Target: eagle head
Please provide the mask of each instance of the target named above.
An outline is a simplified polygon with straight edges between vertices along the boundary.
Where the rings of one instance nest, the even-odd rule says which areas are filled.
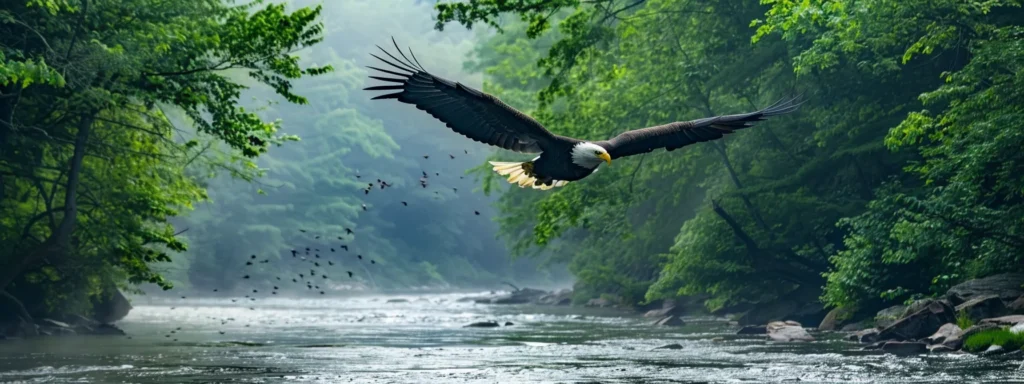
[[[611,157],[605,148],[596,144],[589,142],[579,142],[571,149],[571,157],[574,164],[581,167],[591,169],[597,168],[603,161],[611,165]]]

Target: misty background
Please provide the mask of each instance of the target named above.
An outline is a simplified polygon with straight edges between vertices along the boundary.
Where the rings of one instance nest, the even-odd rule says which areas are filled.
[[[494,34],[484,27],[471,31],[454,25],[441,32],[434,30],[432,2],[404,0],[350,0],[324,3],[322,19],[325,27],[324,42],[298,52],[305,65],[333,65],[334,73],[296,81],[294,90],[311,101],[307,106],[282,103],[269,89],[256,85],[245,95],[250,108],[258,108],[267,119],[281,119],[282,134],[297,135],[301,140],[274,147],[255,161],[267,174],[251,183],[222,172],[208,182],[209,201],[197,204],[194,210],[174,221],[189,249],[170,263],[156,267],[175,287],[175,291],[186,290],[230,292],[242,283],[247,273],[253,281],[270,281],[307,270],[310,265],[292,257],[293,249],[312,260],[315,254],[338,265],[329,269],[331,289],[396,289],[503,288],[502,280],[521,285],[556,287],[572,285],[564,264],[549,264],[539,269],[536,259],[510,258],[504,239],[499,238],[492,205],[497,197],[482,193],[480,172],[471,172],[496,150],[458,135],[414,106],[390,101],[371,101],[372,93],[361,89],[371,84],[366,67],[382,65],[369,54],[381,55],[376,45],[392,50],[391,36],[403,49],[412,48],[420,62],[432,73],[482,89],[484,75],[467,67],[480,40]],[[290,8],[316,6],[315,1],[289,1]],[[269,262],[245,266],[252,255]],[[429,175],[426,189],[418,183],[424,172]],[[380,179],[393,186],[382,190],[376,180]],[[356,273],[353,279],[343,276],[345,269]],[[354,235],[346,235],[345,228],[353,228]],[[307,257],[305,247],[313,249]]]

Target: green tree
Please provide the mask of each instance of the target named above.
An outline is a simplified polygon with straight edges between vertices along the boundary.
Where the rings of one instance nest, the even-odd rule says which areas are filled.
[[[210,0],[164,2],[145,0],[112,1],[8,1],[0,12],[0,112],[0,209],[2,220],[0,288],[9,297],[46,297],[48,306],[23,308],[20,315],[69,309],[88,311],[85,298],[98,296],[113,284],[149,282],[170,287],[152,268],[150,263],[170,261],[170,253],[185,250],[167,220],[206,196],[194,177],[185,172],[192,167],[234,168],[238,176],[255,177],[250,159],[290,137],[276,134],[278,126],[237,105],[245,86],[228,75],[233,72],[245,74],[293,104],[307,101],[290,90],[293,79],[327,73],[331,67],[301,66],[292,52],[320,41],[319,7],[286,12],[283,5],[253,3],[237,7]],[[164,110],[171,110],[187,118],[197,134],[192,140],[178,140]],[[227,160],[205,156],[212,142],[222,142],[234,155]]]

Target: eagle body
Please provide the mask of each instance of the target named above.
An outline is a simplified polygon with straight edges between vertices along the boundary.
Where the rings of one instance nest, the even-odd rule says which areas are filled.
[[[524,162],[490,162],[495,172],[506,177],[510,183],[546,190],[585,178],[596,171],[602,163],[610,164],[612,159],[645,153],[662,148],[670,151],[692,144],[718,139],[736,130],[746,128],[768,117],[789,113],[797,109],[796,99],[782,100],[760,111],[731,115],[723,115],[688,121],[675,122],[657,126],[627,131],[607,140],[593,142],[554,134],[531,117],[509,106],[496,97],[468,86],[433,75],[423,68],[410,50],[408,57],[392,39],[401,59],[378,46],[391,61],[372,54],[375,58],[389,65],[389,69],[368,67],[391,77],[375,76],[369,77],[394,84],[364,88],[371,91],[385,90],[398,91],[377,96],[372,99],[395,99],[400,102],[410,104],[443,122],[452,130],[475,141],[516,152],[538,154],[533,160]]]

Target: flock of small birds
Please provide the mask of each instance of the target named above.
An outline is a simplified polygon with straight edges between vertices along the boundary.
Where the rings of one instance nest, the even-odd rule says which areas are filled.
[[[269,298],[282,291],[281,287],[289,280],[293,285],[306,286],[306,291],[312,294],[325,295],[327,284],[331,279],[329,275],[342,269],[349,279],[355,279],[357,274],[352,271],[341,268],[343,256],[337,256],[343,252],[348,253],[350,249],[349,244],[328,245],[325,236],[305,229],[298,229],[301,233],[312,236],[317,245],[299,247],[290,250],[291,261],[301,263],[308,263],[308,275],[303,267],[301,272],[289,275],[275,276],[273,281],[280,281],[282,285],[266,285],[272,287],[269,291]],[[363,189],[364,195],[368,195],[376,186],[381,190],[392,187],[391,183],[378,178],[375,183],[370,183]],[[268,258],[259,260],[256,254],[251,254],[244,261],[244,267],[252,267],[258,264],[268,264],[272,261]],[[335,237],[339,242],[346,241],[346,236],[354,236],[355,232],[352,228],[344,228],[344,234]],[[427,171],[422,171],[422,176],[419,180],[419,185],[423,188],[427,188],[430,176]],[[259,289],[253,287],[251,294],[244,295],[244,300],[255,303]],[[364,257],[357,253],[355,257],[357,263],[363,263],[368,260],[370,265],[377,265],[376,260]],[[182,331],[180,326],[166,333],[164,338],[171,338]],[[242,272],[241,280],[252,281],[250,273]],[[222,326],[235,319],[232,318],[220,319]],[[368,211],[367,204],[361,204],[362,210]],[[358,180],[362,177],[357,169],[355,176]],[[401,201],[402,206],[409,206],[408,202]],[[423,155],[423,159],[429,159],[431,155]],[[449,153],[449,158],[455,160],[455,156]],[[474,215],[480,215],[480,211],[474,210]],[[459,189],[452,187],[453,192],[457,193]],[[440,172],[434,172],[434,176],[440,176]],[[220,330],[219,334],[224,335],[226,331]],[[231,299],[235,304],[240,299]],[[212,292],[217,293],[220,289],[213,289]],[[186,295],[181,297],[182,300],[187,299]],[[465,154],[469,154],[469,150],[464,150]],[[251,311],[256,307],[249,307]],[[176,337],[172,341],[179,341]],[[464,180],[464,175],[459,177]],[[289,270],[295,270],[294,266]],[[340,268],[330,268],[336,266]]]

